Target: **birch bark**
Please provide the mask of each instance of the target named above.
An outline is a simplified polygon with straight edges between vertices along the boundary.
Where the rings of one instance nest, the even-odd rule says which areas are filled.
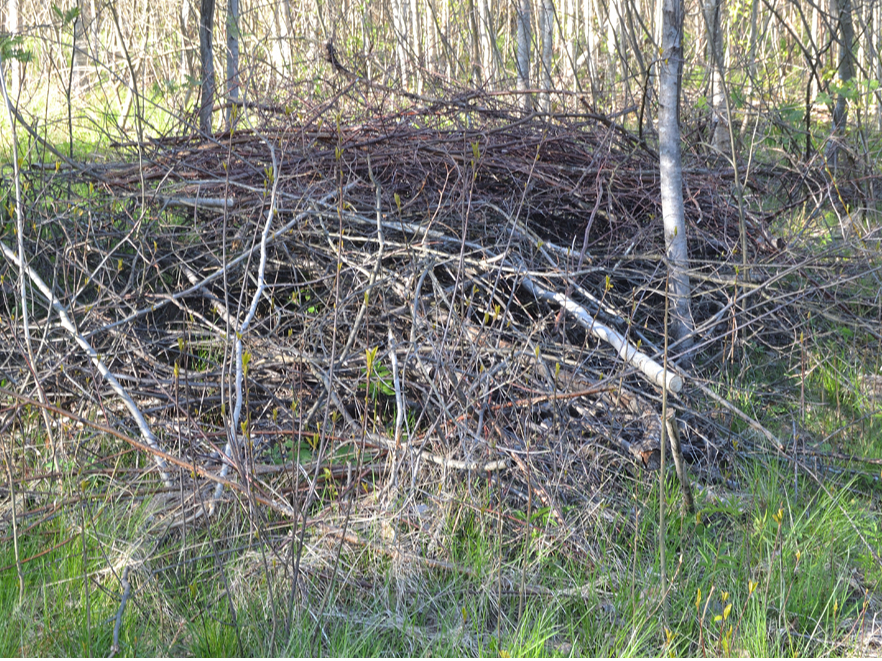
[[[552,85],[551,74],[553,47],[554,19],[554,7],[553,0],[542,0],[539,24],[541,48],[540,69],[540,86],[543,90],[540,94],[540,111],[546,114],[550,112],[550,90]]]
[[[684,8],[682,0],[664,0],[662,8],[662,53],[659,65],[659,141],[661,200],[668,271],[668,293],[671,311],[670,332],[684,350],[691,347],[694,324],[691,311],[691,291],[688,270],[687,242],[685,225],[680,138],[678,115],[683,53],[682,46]]]
[[[531,11],[530,0],[519,0],[517,11],[517,49],[516,53],[517,75],[517,89],[521,94],[521,104],[524,111],[529,112],[532,107],[532,102],[528,91],[530,87],[530,64],[531,58],[530,54],[532,34],[531,21]]]

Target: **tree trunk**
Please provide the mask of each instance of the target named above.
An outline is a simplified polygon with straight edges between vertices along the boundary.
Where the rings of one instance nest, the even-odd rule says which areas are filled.
[[[76,3],[80,11],[74,22],[73,29],[74,48],[73,61],[73,75],[71,83],[71,96],[80,96],[89,89],[89,58],[90,48],[88,36],[91,28],[90,3],[86,0],[80,0]]]
[[[592,97],[592,104],[597,105],[597,71],[596,67],[598,59],[598,45],[599,41],[594,26],[595,19],[591,0],[582,0],[582,21],[585,43],[585,51],[580,55],[578,63],[585,65]]]
[[[519,0],[517,11],[517,51],[516,55],[517,73],[517,88],[521,94],[521,104],[524,111],[529,112],[532,108],[531,96],[527,92],[530,88],[531,44],[532,37],[530,0]]]
[[[195,72],[193,71],[192,52],[190,48],[190,32],[189,28],[190,10],[190,0],[182,0],[179,15],[179,25],[181,42],[180,65],[179,78],[186,80],[190,76],[195,77]]]
[[[875,79],[882,81],[882,53],[880,53],[880,35],[882,35],[882,10],[878,1],[874,3],[872,10],[872,27],[868,36],[872,44],[874,44],[873,60],[874,64]],[[877,126],[877,131],[882,131],[882,94],[878,89],[875,94],[876,100],[875,107]]]
[[[199,127],[201,132],[208,134],[212,132],[212,111],[216,88],[213,55],[213,31],[215,0],[201,0],[199,32],[201,68],[201,91],[199,111]]]
[[[497,78],[496,66],[496,54],[495,41],[496,37],[495,22],[493,21],[491,0],[479,0],[478,4],[479,18],[480,23],[479,28],[481,41],[482,73],[482,78],[484,82],[488,84],[488,88],[492,90],[492,83]]]
[[[832,0],[837,16],[839,51],[837,74],[840,86],[846,86],[854,77],[854,64],[852,50],[854,39],[854,34],[852,18],[852,0]],[[828,162],[834,171],[838,164],[839,141],[843,138],[846,129],[848,112],[846,95],[840,92],[833,110],[832,133],[826,152]]]
[[[284,72],[288,70],[290,59],[290,54],[289,45],[290,33],[286,22],[283,15],[284,8],[277,2],[273,4],[273,34],[275,42],[271,51],[273,68],[279,72]]]
[[[578,39],[576,25],[577,8],[574,0],[563,0],[559,24],[561,45],[564,54],[567,60],[565,70],[573,76],[570,82],[570,88],[574,91],[581,91],[578,80],[578,72],[576,64],[577,52],[577,43]]]
[[[752,0],[751,4],[749,34],[748,41],[748,61],[749,83],[750,90],[752,91],[757,77],[757,49],[756,49],[758,30],[758,10],[760,0]]]
[[[406,82],[408,78],[407,42],[408,35],[406,14],[407,10],[406,0],[390,0],[393,20],[392,22],[396,40],[396,46],[395,51],[400,83],[402,86],[406,86]]]
[[[552,86],[551,74],[553,47],[554,19],[555,8],[552,0],[542,0],[539,24],[541,48],[540,69],[540,86],[543,90],[540,94],[540,111],[546,114],[550,112],[550,90]]]
[[[711,69],[711,96],[712,126],[711,144],[713,149],[722,155],[728,153],[729,132],[724,89],[722,35],[721,24],[722,0],[704,0],[704,19],[706,28],[708,61]]]
[[[820,37],[821,19],[819,7],[818,3],[813,3],[812,7],[810,32],[811,42],[811,53],[818,71],[822,70],[822,64],[820,60]],[[813,76],[810,81],[811,88],[810,95],[813,100],[820,91],[817,82]]]
[[[450,2],[442,0],[441,5],[442,12],[440,30],[440,35],[445,46],[445,51],[444,62],[445,66],[444,70],[447,78],[451,79],[455,76],[457,62],[455,49],[449,46],[448,39],[450,32]]]
[[[22,62],[13,57],[5,61],[10,70],[11,78],[11,84],[8,90],[8,96],[12,99],[17,99],[19,95],[22,81],[22,71],[23,67]],[[19,29],[19,0],[6,0],[6,30],[9,37],[14,38],[18,35]]]
[[[226,61],[226,81],[225,88],[226,96],[230,99],[239,99],[239,38],[240,32],[239,21],[240,17],[239,0],[228,0],[226,26],[227,38]],[[225,113],[227,127],[232,129],[232,121],[235,116],[235,106],[229,106]]]
[[[411,42],[412,54],[415,55],[416,61],[412,63],[412,69],[414,77],[415,93],[422,94],[423,81],[422,68],[425,64],[425,59],[420,25],[419,4],[418,0],[410,0],[409,12],[410,16]]]
[[[482,81],[481,58],[481,43],[479,30],[478,26],[479,22],[475,0],[467,0],[466,5],[466,16],[468,23],[470,55],[470,69],[469,82],[478,87]]]
[[[431,71],[435,70],[440,60],[440,52],[438,41],[437,17],[433,3],[433,0],[426,0],[425,11],[424,32],[426,44],[426,67]]]
[[[620,19],[621,15],[620,8],[621,0],[610,0],[606,6],[607,17],[607,35],[606,39],[607,55],[607,81],[610,98],[615,106],[615,96],[617,72],[618,50],[618,42],[620,35]],[[603,3],[598,2],[598,6]]]
[[[691,312],[686,231],[685,226],[680,139],[678,116],[682,63],[683,0],[664,0],[662,8],[662,51],[659,66],[659,145],[662,212],[668,267],[668,292],[671,314],[670,331],[675,340],[679,341],[682,351],[691,347],[694,324]]]

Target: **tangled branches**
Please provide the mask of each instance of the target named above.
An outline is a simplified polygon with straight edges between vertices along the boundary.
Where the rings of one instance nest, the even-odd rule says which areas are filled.
[[[142,161],[105,164],[91,181],[73,181],[71,171],[38,171],[44,196],[33,208],[44,216],[28,239],[32,265],[75,321],[74,333],[95,349],[91,363],[70,344],[70,334],[53,322],[47,292],[33,294],[39,311],[31,329],[40,357],[29,378],[10,291],[6,295],[4,375],[18,389],[36,379],[51,401],[86,426],[96,410],[125,437],[132,411],[121,408],[94,371],[97,359],[107,366],[143,416],[156,442],[138,446],[191,486],[192,505],[200,513],[213,496],[199,485],[223,484],[288,518],[329,516],[325,506],[346,496],[386,500],[402,492],[425,500],[461,482],[461,476],[482,475],[515,501],[537,495],[563,529],[592,523],[567,516],[567,506],[576,505],[590,519],[601,516],[598,504],[618,496],[609,475],[628,476],[655,465],[662,435],[656,400],[660,381],[635,362],[632,349],[650,364],[661,360],[663,278],[657,160],[643,143],[610,120],[585,115],[554,123],[457,100],[349,122],[326,106],[273,118],[256,129],[234,130],[207,140],[167,138],[143,147]],[[755,256],[771,256],[743,283],[728,262],[739,243],[737,208],[730,201],[723,172],[697,168],[685,173],[701,347],[711,361],[734,351],[739,335],[787,343],[802,322],[781,311],[806,297],[804,289],[769,293],[769,285],[801,269],[796,257],[773,250],[761,218],[746,218]],[[677,405],[687,459],[708,464],[718,461],[724,440],[714,420],[695,411],[700,393],[687,379]],[[576,325],[554,301],[581,315]],[[616,349],[606,344],[611,332],[623,341]],[[4,269],[10,279],[15,261],[9,256]],[[573,544],[590,556],[585,538]],[[63,439],[56,452],[72,451]]]

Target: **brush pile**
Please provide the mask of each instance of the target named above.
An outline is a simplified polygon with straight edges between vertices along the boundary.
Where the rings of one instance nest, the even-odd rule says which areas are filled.
[[[427,102],[396,113],[345,113],[341,101],[290,107],[209,139],[173,137],[126,150],[123,161],[92,167],[89,181],[69,170],[31,172],[61,204],[34,205],[46,214],[26,243],[30,261],[95,353],[91,359],[54,320],[45,294],[34,294],[40,307],[30,332],[39,357],[34,369],[47,402],[77,416],[81,426],[57,423],[65,416],[50,408],[55,453],[91,452],[103,467],[102,440],[86,435],[98,410],[105,423],[142,444],[175,494],[183,481],[187,513],[201,512],[215,492],[199,486],[221,484],[267,506],[285,521],[309,511],[310,521],[334,522],[340,501],[386,502],[407,495],[409,512],[444,507],[445,498],[487,483],[509,505],[544,507],[564,539],[589,556],[591,536],[569,534],[599,522],[618,502],[622,477],[644,478],[658,464],[662,382],[651,371],[663,367],[665,273],[657,156],[643,141],[608,118],[588,114],[545,121],[473,94],[445,102]],[[793,341],[796,321],[783,311],[789,301],[756,295],[771,271],[755,260],[751,282],[739,282],[735,266],[741,263],[738,207],[728,171],[696,166],[684,174],[700,366],[734,354],[743,338],[781,345]],[[677,372],[675,347],[671,348],[668,377],[680,377],[669,393],[687,460],[713,477],[727,450],[732,412],[716,415],[693,375]],[[774,251],[761,218],[744,218],[752,260],[789,259]],[[5,373],[12,384],[26,384],[24,343],[6,346]],[[115,376],[131,405],[101,376],[101,363]],[[10,299],[17,274],[6,261],[4,295]],[[614,348],[607,340],[616,334],[626,343]]]

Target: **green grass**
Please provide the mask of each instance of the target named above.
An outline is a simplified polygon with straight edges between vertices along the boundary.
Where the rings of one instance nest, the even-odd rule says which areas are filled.
[[[0,635],[0,654],[53,656],[106,655],[111,649],[113,620],[120,603],[122,570],[129,564],[133,590],[121,623],[121,655],[228,656],[248,655],[419,656],[464,655],[559,656],[710,655],[837,655],[856,651],[852,628],[869,613],[868,601],[878,590],[882,572],[861,538],[877,549],[882,543],[875,493],[858,488],[855,481],[829,482],[829,493],[801,474],[795,482],[790,463],[770,458],[740,459],[734,476],[741,490],[698,490],[696,515],[681,516],[674,477],[667,481],[667,616],[661,606],[658,557],[658,494],[654,478],[634,484],[634,518],[617,543],[599,541],[599,563],[581,562],[560,550],[541,524],[525,537],[523,528],[506,526],[498,537],[498,517],[485,509],[452,506],[448,514],[447,545],[451,571],[398,561],[357,547],[344,547],[334,590],[325,602],[330,568],[326,559],[304,557],[302,588],[295,598],[293,622],[285,627],[289,585],[274,558],[263,564],[260,542],[235,510],[206,529],[147,534],[149,508],[122,497],[114,499],[101,481],[84,482],[83,498],[19,537],[25,587],[20,602],[13,547],[8,537],[0,555],[0,612],[8,624]]]

